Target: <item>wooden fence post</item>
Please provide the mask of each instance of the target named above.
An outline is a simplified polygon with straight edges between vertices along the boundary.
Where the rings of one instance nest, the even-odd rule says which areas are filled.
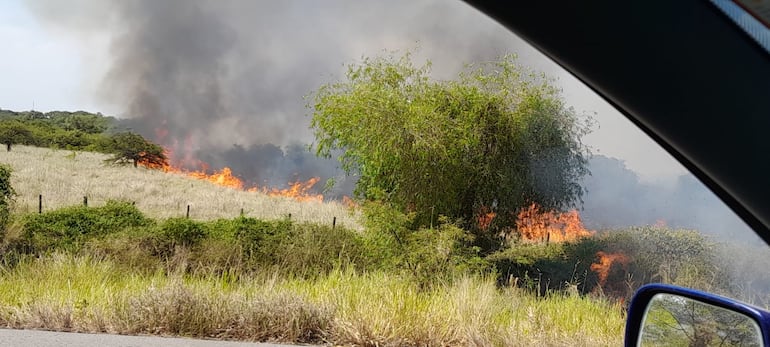
[[[84,196],[83,199],[83,203],[86,208],[88,205],[88,201],[87,196]]]
[[[39,214],[42,214],[42,194],[39,194],[39,205],[38,203],[39,210]]]
[[[187,218],[190,218],[190,205],[187,205]]]
[[[336,225],[336,216],[333,217],[332,229],[335,229]]]

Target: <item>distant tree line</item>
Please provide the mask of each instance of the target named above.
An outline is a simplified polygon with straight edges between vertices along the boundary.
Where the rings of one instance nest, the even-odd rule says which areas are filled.
[[[72,112],[54,111],[45,113],[34,111],[18,112],[0,109],[0,143],[5,145],[7,151],[11,151],[14,144],[33,146],[107,153],[114,155],[109,161],[115,163],[131,163],[135,166],[143,162],[151,163],[156,166],[165,164],[167,159],[161,146],[153,143],[140,135],[119,127],[117,118],[81,111]]]

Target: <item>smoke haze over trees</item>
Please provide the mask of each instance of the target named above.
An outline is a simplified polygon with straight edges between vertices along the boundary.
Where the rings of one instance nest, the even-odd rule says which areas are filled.
[[[584,178],[583,185],[586,190],[583,208],[581,214],[587,227],[601,229],[617,228],[632,225],[644,225],[663,224],[670,227],[694,229],[723,238],[740,238],[755,237],[747,225],[728,208],[704,185],[691,174],[682,175],[672,182],[644,182],[619,159],[596,155],[589,160],[589,168],[591,175]]]
[[[521,40],[461,2],[425,1],[352,2],[348,1],[211,1],[195,0],[173,1],[63,1],[27,0],[28,7],[45,27],[83,44],[96,39],[108,42],[105,62],[92,62],[98,66],[99,98],[116,107],[125,127],[174,150],[174,157],[201,159],[215,169],[228,166],[245,181],[272,186],[320,175],[323,180],[343,174],[336,161],[316,158],[304,147],[313,140],[303,96],[343,75],[347,63],[388,50],[418,48],[416,60],[432,59],[434,73],[441,78],[457,74],[464,63],[488,61],[505,53],[525,51]],[[652,224],[661,219],[671,226],[691,227],[726,233],[746,227],[690,174],[676,182],[664,184],[642,182],[617,159],[596,156],[588,165],[593,175],[585,178],[584,216],[587,226],[594,228],[639,224]],[[332,194],[338,196],[351,191],[354,183],[345,180]]]
[[[482,15],[473,10],[457,11],[456,6],[468,7],[461,3],[446,6],[440,2],[311,2],[194,1],[122,1],[61,3],[53,1],[29,1],[30,8],[48,25],[83,39],[91,35],[106,35],[110,43],[109,61],[102,79],[102,98],[119,106],[129,128],[172,149],[174,158],[228,158],[209,162],[214,169],[226,165],[233,167],[234,173],[248,180],[291,180],[269,163],[275,156],[265,156],[265,148],[280,147],[286,152],[282,164],[300,178],[311,169],[317,169],[318,162],[308,159],[296,160],[296,147],[312,142],[303,96],[342,73],[343,65],[367,53],[377,53],[382,50],[420,47],[421,54],[435,58],[436,73],[454,74],[466,62],[490,59],[517,48],[510,33],[500,31],[498,25],[490,20],[479,22]],[[264,159],[268,161],[240,165],[236,162]],[[337,163],[331,163],[325,171],[334,171]],[[248,170],[240,171],[234,166],[247,166]],[[392,25],[406,20],[410,25]]]

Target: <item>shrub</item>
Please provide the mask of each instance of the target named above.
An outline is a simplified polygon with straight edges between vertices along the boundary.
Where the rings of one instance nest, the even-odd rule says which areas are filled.
[[[671,283],[688,286],[699,286],[709,282],[716,287],[722,287],[727,283],[718,283],[720,278],[728,278],[716,261],[716,248],[717,244],[702,234],[694,230],[673,229],[656,227],[634,227],[607,233],[602,237],[607,249],[617,252],[623,252],[631,258],[630,274],[638,285],[653,282]]]
[[[240,217],[232,220],[228,229],[222,230],[227,234],[232,234],[241,246],[245,256],[250,262],[265,263],[273,263],[281,240],[291,231],[293,224],[290,220],[282,220],[266,221],[253,218]]]
[[[11,184],[11,176],[12,170],[10,166],[5,164],[0,164],[0,240],[5,234],[5,230],[10,221],[10,208],[16,193]]]
[[[565,244],[555,243],[523,243],[521,244],[514,244],[510,247],[492,254],[486,258],[494,267],[498,274],[498,283],[506,285],[514,285],[526,288],[543,296],[550,291],[564,288],[565,283],[572,283],[576,280],[572,262],[565,254]]]
[[[355,195],[363,199],[386,201],[399,211],[412,214],[419,227],[430,228],[438,215],[450,216],[466,229],[477,234],[479,242],[488,238],[487,227],[479,227],[476,215],[491,208],[498,214],[490,228],[512,227],[519,208],[534,202],[548,209],[559,209],[580,201],[583,191],[579,181],[587,172],[584,148],[579,139],[591,129],[573,109],[566,107],[559,92],[545,76],[538,75],[519,65],[511,54],[496,61],[469,65],[453,80],[435,80],[430,77],[430,64],[415,66],[409,51],[402,56],[391,55],[369,58],[349,66],[345,80],[324,85],[311,95],[312,121],[317,155],[329,157],[339,150],[341,166],[346,172],[357,176]],[[480,246],[496,248],[500,243],[484,242]]]
[[[516,244],[487,257],[497,270],[500,284],[514,284],[535,290],[541,294],[571,286],[583,294],[597,292],[620,298],[627,298],[641,285],[653,282],[671,283],[713,291],[723,291],[729,288],[729,275],[725,268],[720,268],[716,260],[716,244],[696,231],[649,227],[633,227],[628,229],[609,231],[596,236],[566,243]],[[599,264],[599,252],[609,255],[622,255],[622,259],[607,263],[606,278],[602,286],[596,271],[592,270],[592,264]]]
[[[88,240],[95,237],[118,232],[126,228],[151,225],[152,221],[146,218],[136,207],[129,203],[116,201],[108,201],[103,207],[91,207],[79,206],[67,207],[39,214],[30,214],[24,217],[22,236],[23,247],[26,251],[35,253],[48,251],[53,249],[78,250]]]
[[[171,218],[162,222],[158,227],[159,231],[158,236],[160,239],[160,244],[166,245],[171,249],[177,246],[190,247],[197,245],[200,241],[206,237],[208,233],[207,229],[207,225],[203,222],[196,221],[185,218]]]
[[[460,274],[484,272],[489,269],[489,264],[482,256],[476,235],[460,227],[461,221],[452,221],[446,216],[432,216],[428,227],[421,227],[415,220],[415,214],[405,214],[389,203],[378,201],[368,201],[363,204],[366,230],[363,236],[364,247],[370,260],[381,269],[401,271],[405,270],[416,278],[423,285],[453,278]]]
[[[281,235],[280,239],[276,240],[275,247],[270,250],[273,264],[278,265],[281,270],[291,274],[306,277],[313,277],[326,274],[336,268],[351,266],[360,269],[366,269],[374,262],[368,257],[362,238],[356,232],[342,228],[332,228],[328,226],[302,223],[294,225],[291,230]]]
[[[473,246],[474,238],[472,234],[449,222],[447,218],[441,216],[437,228],[423,228],[407,234],[404,240],[404,250],[403,259],[404,265],[408,267],[416,278],[422,284],[431,284],[439,280],[450,280],[460,275],[470,273],[479,273],[488,267],[485,260],[479,256],[480,248]]]
[[[97,259],[102,259],[107,258],[112,260],[115,264],[124,268],[127,272],[152,274],[162,265],[161,260],[156,256],[157,240],[153,227],[132,227],[116,233],[112,233],[91,239],[84,244],[83,252]]]

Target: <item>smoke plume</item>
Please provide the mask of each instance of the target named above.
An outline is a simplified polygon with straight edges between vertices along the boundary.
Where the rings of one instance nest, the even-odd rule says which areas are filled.
[[[109,44],[109,54],[100,94],[105,103],[118,106],[125,126],[170,148],[175,159],[189,165],[196,159],[208,161],[213,169],[229,166],[243,180],[273,184],[322,175],[324,179],[339,174],[336,161],[315,159],[310,152],[299,150],[312,142],[305,97],[323,84],[340,80],[347,64],[363,57],[396,50],[417,49],[417,60],[433,59],[434,73],[448,77],[455,74],[466,62],[493,59],[504,53],[516,51],[521,42],[494,22],[461,2],[429,1],[323,1],[217,1],[195,0],[165,1],[60,1],[28,1],[30,9],[48,26],[79,39],[97,35],[105,36]]]

